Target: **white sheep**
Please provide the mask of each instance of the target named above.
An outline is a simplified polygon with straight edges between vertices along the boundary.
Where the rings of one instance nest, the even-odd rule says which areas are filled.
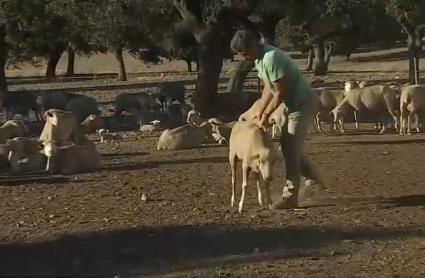
[[[159,150],[173,150],[184,149],[197,148],[202,146],[202,144],[207,142],[212,139],[212,125],[208,122],[203,122],[200,126],[196,126],[192,124],[187,124],[183,126],[173,129],[165,129],[160,136],[158,141],[157,148]]]
[[[332,92],[325,88],[317,88],[312,90],[318,95],[319,102],[318,105],[318,110],[316,114],[314,122],[317,128],[318,132],[322,133],[323,131],[321,124],[322,118],[324,115],[328,115],[344,98],[344,92],[338,91]],[[335,123],[330,126],[331,131],[336,128]],[[339,120],[342,121],[343,119]]]
[[[0,144],[4,144],[7,140],[16,137],[23,137],[25,132],[25,127],[20,121],[10,120],[6,122],[1,126],[0,127]]]
[[[151,132],[159,129],[161,121],[158,120],[154,120],[149,123],[151,124],[141,125],[139,129],[142,132]]]
[[[75,145],[59,146],[55,141],[43,141],[44,149],[44,153],[47,157],[46,171],[50,172],[54,174],[59,173],[63,175],[70,175],[85,172],[92,172],[98,170],[101,166],[101,158],[94,144],[90,143],[85,145]]]
[[[398,120],[396,106],[397,93],[394,90],[387,86],[374,85],[376,86],[370,86],[363,88],[356,88],[350,91],[344,98],[338,106],[333,109],[331,113],[334,115],[334,123],[340,122],[341,119],[344,113],[352,107],[357,113],[360,112],[366,111],[378,113],[385,118],[387,111],[393,119],[396,129]],[[385,132],[386,126],[384,124],[380,132],[381,134]],[[343,134],[344,130],[342,122],[339,129]],[[357,121],[357,115],[356,117],[356,123]]]
[[[425,112],[425,85],[411,85],[403,88],[401,93],[400,100],[400,111],[401,115],[400,118],[400,134],[403,135],[407,134],[411,135],[411,117],[417,117],[417,126],[416,128],[418,132],[420,131],[419,126],[420,124],[418,120],[418,114]]]
[[[10,149],[9,153],[8,158],[13,172],[19,173],[29,171],[39,171],[44,169],[46,165],[47,158],[44,154],[40,152],[43,148],[42,142],[30,138],[20,137],[16,137],[8,140],[7,143]]]
[[[269,119],[267,124],[272,125],[273,125],[272,130],[272,138],[276,138],[277,136],[277,131],[282,132],[283,126],[285,125],[286,121],[287,108],[284,103],[282,103],[270,114]],[[261,99],[258,99],[246,112],[242,113],[239,117],[239,121],[253,121],[255,116],[254,113],[257,109],[258,107],[261,103]],[[253,122],[257,122],[259,121],[255,121]]]
[[[247,184],[249,173],[252,170],[256,178],[258,194],[258,202],[262,207],[263,203],[260,181],[260,175],[261,175],[266,191],[266,202],[269,208],[272,203],[269,187],[269,184],[272,178],[272,170],[274,165],[279,159],[279,152],[276,148],[271,139],[264,131],[255,124],[251,122],[240,121],[235,124],[231,133],[229,145],[229,158],[232,180],[232,189],[231,206],[233,207],[235,203],[236,166],[238,161],[242,160],[242,192],[239,204],[239,213],[243,212]]]

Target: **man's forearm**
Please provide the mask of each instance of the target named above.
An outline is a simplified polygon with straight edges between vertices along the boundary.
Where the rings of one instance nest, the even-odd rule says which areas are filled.
[[[259,115],[263,114],[265,110],[266,110],[273,98],[273,95],[268,91],[266,87],[264,87],[261,97],[260,107],[259,105],[258,110]]]
[[[281,101],[279,97],[277,96],[273,96],[273,97],[267,106],[263,113],[269,115],[274,112],[281,103]]]

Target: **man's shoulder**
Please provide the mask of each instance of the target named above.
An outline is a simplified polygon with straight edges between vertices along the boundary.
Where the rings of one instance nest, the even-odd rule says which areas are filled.
[[[283,50],[279,48],[272,46],[268,46],[266,52],[263,57],[264,63],[272,63],[276,61],[283,62],[287,60],[286,56]]]

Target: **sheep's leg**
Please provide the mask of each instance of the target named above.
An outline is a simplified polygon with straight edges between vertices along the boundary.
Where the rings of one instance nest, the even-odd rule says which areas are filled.
[[[260,175],[257,173],[255,173],[254,177],[256,180],[258,195],[258,202],[260,206],[263,206],[263,202],[261,186],[260,181]]]
[[[320,113],[318,112],[315,117],[314,121],[316,126],[319,133],[323,133],[323,130],[321,124],[320,117]],[[332,125],[331,126],[332,128]]]
[[[338,121],[340,126],[340,131],[341,133],[345,133],[344,124],[343,118],[341,116]]]
[[[231,172],[232,193],[231,200],[231,207],[233,207],[235,202],[235,192],[236,174],[236,157],[234,154],[230,153],[229,156],[229,160]]]
[[[239,210],[238,210],[240,214],[243,212],[245,198],[246,194],[246,190],[248,182],[249,168],[245,161],[242,164],[242,173],[243,171],[242,178],[243,180],[242,185],[242,189],[241,198],[239,204]]]
[[[275,139],[276,138],[277,130],[276,124],[273,124],[272,127],[272,139]]]
[[[359,128],[358,115],[356,110],[354,110],[353,114],[354,112],[355,127],[356,130],[359,130]]]
[[[270,168],[271,168],[270,164],[268,162],[264,162],[260,164],[260,170],[264,184],[265,189],[266,193],[266,201],[268,208],[270,208],[272,203],[272,200],[270,192],[269,184],[271,180],[271,172]]]
[[[400,116],[400,128],[399,133],[400,135],[404,135],[405,133],[405,112],[403,111],[401,111]]]
[[[410,125],[412,120],[411,118],[413,113],[409,113],[407,116],[407,135],[412,135],[412,134],[410,130],[411,126]]]

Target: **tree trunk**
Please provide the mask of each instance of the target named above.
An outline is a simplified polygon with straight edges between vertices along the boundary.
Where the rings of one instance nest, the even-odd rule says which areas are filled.
[[[306,71],[312,71],[313,67],[314,55],[314,51],[312,47],[310,47],[309,50],[308,54],[307,61]]]
[[[317,76],[326,75],[327,71],[327,66],[325,58],[325,51],[323,42],[320,41],[313,44],[314,52],[314,74]]]
[[[187,64],[187,70],[188,72],[192,72],[193,71],[192,66],[192,60],[190,59],[185,59],[185,61]]]
[[[61,56],[65,50],[65,47],[64,47],[60,45],[58,46],[56,46],[48,55],[48,60],[46,72],[46,80],[51,81],[55,80],[56,78],[56,68]]]
[[[70,46],[67,51],[68,53],[68,59],[67,70],[66,75],[68,76],[72,76],[76,73],[74,71],[75,65],[75,51]]]
[[[231,78],[230,78],[227,89],[227,92],[232,93],[237,93],[242,91],[244,82],[248,74],[252,69],[255,66],[254,61],[244,60],[238,62],[237,63],[234,68],[232,68]]]
[[[6,35],[6,27],[4,24],[0,25],[0,103],[2,103],[4,96],[7,91],[7,83],[5,71],[6,64],[7,58],[7,52],[5,39]]]
[[[199,47],[199,64],[198,75],[195,94],[193,96],[193,101],[195,110],[199,111],[202,117],[207,118],[215,116],[217,106],[216,103],[216,98],[218,87],[219,78],[223,63],[224,53],[211,42],[218,40],[211,37],[215,36],[210,33],[211,38],[207,40],[200,42]]]
[[[199,59],[197,56],[194,61],[196,66],[196,71],[200,70],[199,69]]]
[[[325,58],[326,70],[328,70],[331,56],[332,54],[333,47],[332,45],[328,45],[325,49]]]
[[[119,65],[119,71],[118,75],[117,80],[122,81],[127,81],[127,78],[125,66],[123,58],[123,52],[121,47],[117,47],[119,48],[116,48],[114,53]]]

